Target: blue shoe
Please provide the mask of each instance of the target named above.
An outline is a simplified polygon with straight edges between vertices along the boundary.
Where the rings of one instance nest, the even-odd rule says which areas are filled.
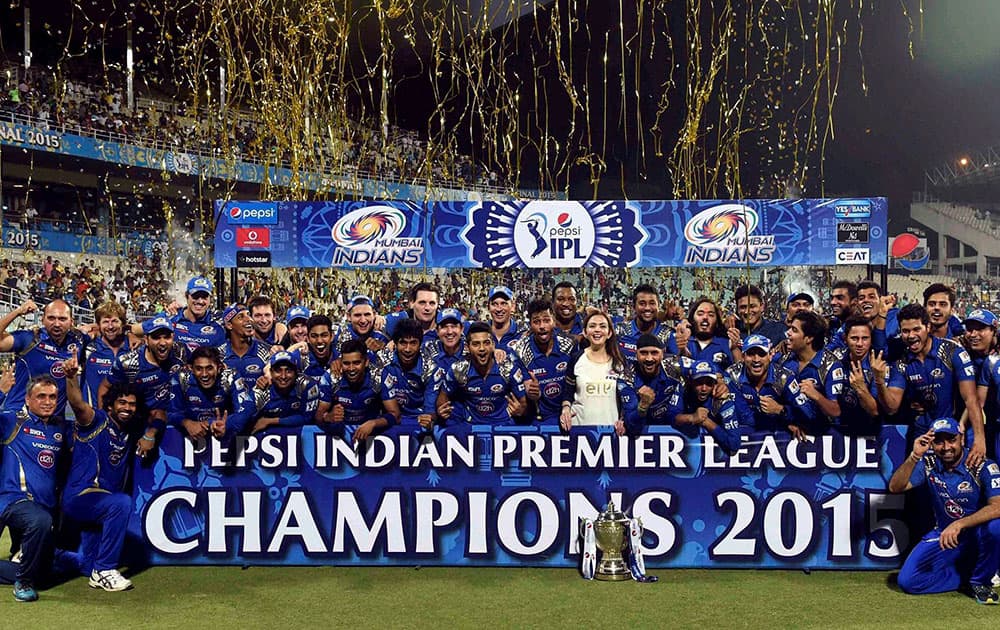
[[[977,603],[985,605],[996,605],[1000,602],[1000,598],[997,593],[991,585],[986,585],[972,584],[971,587]]]
[[[30,602],[37,601],[39,598],[38,593],[30,583],[25,581],[15,581],[13,592],[15,599],[20,602]]]

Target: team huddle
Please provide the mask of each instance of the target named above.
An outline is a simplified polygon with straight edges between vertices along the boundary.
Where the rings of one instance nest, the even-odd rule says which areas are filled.
[[[618,321],[599,309],[578,305],[574,285],[564,282],[523,305],[524,321],[518,320],[514,291],[499,285],[488,292],[488,321],[468,322],[462,310],[438,307],[438,289],[424,282],[410,288],[408,310],[381,315],[367,295],[354,296],[338,321],[300,305],[288,308],[282,323],[267,296],[212,312],[213,284],[200,276],[186,284],[185,301],[150,319],[127,326],[124,308],[112,301],[97,308],[93,326],[75,328],[70,305],[57,299],[44,307],[39,328],[6,332],[17,318],[39,310],[30,300],[0,320],[0,353],[14,353],[16,362],[0,378],[0,440],[0,524],[11,531],[13,559],[0,562],[0,580],[12,583],[18,601],[37,600],[36,584],[59,572],[89,576],[91,587],[120,592],[133,584],[117,570],[132,504],[127,482],[133,456],[151,459],[168,424],[195,440],[213,437],[232,448],[239,436],[312,423],[363,448],[367,438],[381,432],[405,431],[430,434],[435,427],[459,424],[494,425],[610,426],[618,435],[640,435],[648,425],[668,425],[690,437],[702,436],[730,455],[755,434],[771,433],[802,441],[831,431],[852,436],[878,435],[884,423],[906,425],[912,452],[891,478],[890,492],[925,486],[938,523],[917,545],[900,571],[899,586],[908,593],[942,592],[968,584],[979,603],[1000,602],[990,582],[1000,566],[1000,470],[997,466],[1000,365],[995,314],[978,308],[961,320],[953,311],[955,292],[943,284],[930,285],[922,303],[896,307],[876,282],[834,284],[826,318],[813,310],[816,302],[807,292],[790,295],[781,321],[767,320],[762,292],[750,284],[735,291],[733,316],[706,296],[692,302],[683,321],[666,321],[655,288],[641,284],[632,291],[631,318]],[[80,545],[71,551],[53,544],[56,515],[80,529]]]

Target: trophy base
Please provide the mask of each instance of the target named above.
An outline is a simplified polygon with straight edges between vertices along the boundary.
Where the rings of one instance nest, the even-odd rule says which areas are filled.
[[[595,579],[603,581],[623,581],[631,579],[631,574],[624,561],[615,561],[607,563],[601,562],[599,565],[595,575]]]

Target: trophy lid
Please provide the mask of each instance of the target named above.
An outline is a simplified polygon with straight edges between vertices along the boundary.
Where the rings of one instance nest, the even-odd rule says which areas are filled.
[[[610,499],[604,511],[598,516],[597,521],[624,521],[629,520],[627,515],[617,509],[612,499],[611,501]]]

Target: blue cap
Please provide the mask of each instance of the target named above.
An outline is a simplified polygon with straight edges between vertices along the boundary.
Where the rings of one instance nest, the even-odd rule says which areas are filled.
[[[287,364],[300,371],[300,363],[298,353],[292,353],[285,351],[280,351],[272,355],[269,361],[269,365],[273,368],[282,363]]]
[[[144,335],[150,335],[155,332],[161,330],[167,330],[173,332],[173,326],[165,315],[158,315],[142,322],[142,328]]]
[[[978,322],[989,327],[997,327],[997,317],[990,310],[984,309],[975,309],[967,315],[963,322],[963,324],[970,321]]]
[[[771,351],[771,341],[766,336],[759,334],[752,334],[746,338],[742,346],[743,352],[747,352],[753,348],[759,348],[768,353]]]
[[[298,319],[307,320],[311,317],[311,313],[309,309],[303,306],[296,305],[289,308],[286,313],[286,324],[291,324],[293,321]]]
[[[692,370],[692,374],[691,376],[692,380],[698,380],[704,378],[711,378],[718,381],[719,372],[712,363],[706,361],[702,361],[695,364]]]
[[[507,287],[503,286],[497,286],[492,288],[489,292],[488,297],[488,302],[492,302],[494,298],[499,296],[504,297],[508,300],[513,300],[513,293],[511,289]]]
[[[238,315],[243,312],[247,312],[247,308],[241,304],[235,304],[227,307],[223,312],[222,319],[223,323],[229,323]]]
[[[436,321],[439,326],[447,321],[453,321],[459,324],[464,324],[464,318],[459,310],[454,308],[447,308],[439,310]]]
[[[348,311],[354,308],[353,307],[361,305],[366,305],[370,306],[374,309],[374,302],[368,295],[358,294],[351,298],[348,303]]]
[[[958,435],[962,433],[958,421],[950,417],[944,417],[938,419],[933,422],[930,428],[937,434],[945,434]]]
[[[797,300],[803,300],[808,301],[810,305],[814,305],[815,301],[813,297],[808,293],[804,292],[799,292],[790,295],[787,300],[786,306]]]
[[[187,284],[187,293],[192,294],[200,292],[212,293],[213,289],[213,284],[209,279],[203,276],[198,276],[189,280]]]

